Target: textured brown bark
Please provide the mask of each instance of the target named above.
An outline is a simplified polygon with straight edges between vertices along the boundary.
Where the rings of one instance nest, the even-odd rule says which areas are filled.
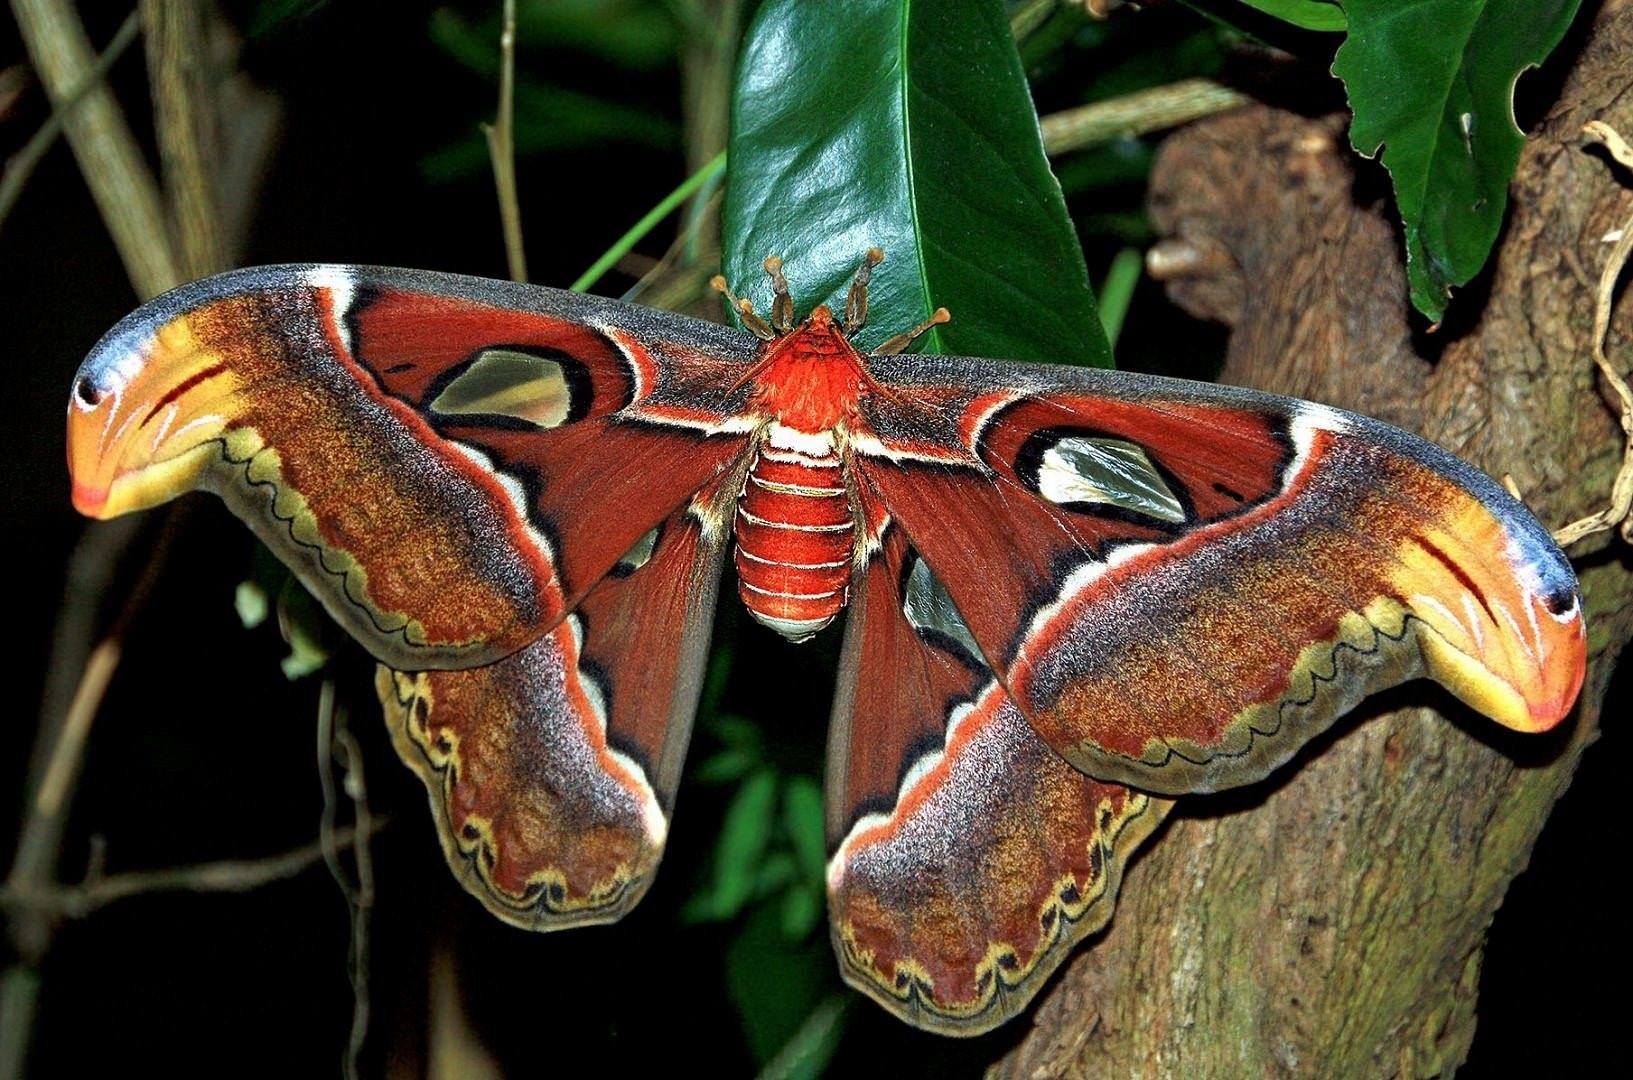
[[[1423,683],[1405,688],[1342,722],[1269,782],[1244,792],[1181,801],[1176,819],[1129,872],[1110,932],[1077,958],[1034,1015],[1035,1030],[992,1071],[1001,1076],[1125,1075],[1428,1076],[1453,1070],[1469,1052],[1485,930],[1594,735],[1613,663],[1633,631],[1633,583],[1626,552],[1601,538],[1574,552],[1586,595],[1591,659],[1580,708],[1561,734],[1529,740],[1501,731]],[[1621,436],[1596,384],[1590,349],[1594,287],[1610,246],[1601,239],[1633,215],[1633,195],[1602,154],[1585,152],[1579,130],[1591,118],[1633,133],[1633,2],[1605,3],[1558,101],[1525,150],[1487,300],[1472,289],[1453,304],[1478,322],[1425,335],[1407,309],[1398,235],[1375,168],[1346,154],[1343,118],[1316,121],[1258,106],[1191,127],[1165,143],[1153,180],[1152,209],[1165,241],[1170,296],[1189,311],[1233,327],[1223,379],[1365,411],[1426,435],[1498,476],[1510,472],[1539,518],[1554,527],[1600,508],[1620,457]],[[1633,301],[1624,295],[1613,318],[1608,354],[1625,370],[1633,348]]]

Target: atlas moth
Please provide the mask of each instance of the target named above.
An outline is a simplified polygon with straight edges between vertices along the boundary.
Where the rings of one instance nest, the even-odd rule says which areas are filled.
[[[740,599],[759,622],[797,642],[846,613],[826,775],[827,881],[833,938],[845,979],[912,1024],[951,1034],[978,1034],[1020,1010],[1075,943],[1109,919],[1123,865],[1180,795],[1256,782],[1371,692],[1425,675],[1509,728],[1541,732],[1565,717],[1584,677],[1585,635],[1577,584],[1566,558],[1526,509],[1483,474],[1426,441],[1360,415],[1249,390],[1112,371],[902,353],[933,320],[864,356],[850,342],[864,322],[876,248],[863,261],[840,314],[820,305],[801,320],[776,258],[768,317],[729,293],[748,332],[643,307],[541,287],[420,271],[329,264],[239,270],[186,285],[137,309],[97,344],[73,382],[67,427],[75,506],[99,518],[150,507],[196,487],[217,492],[379,663],[377,689],[397,752],[426,784],[446,859],[461,883],[501,920],[538,931],[617,920],[642,897],[661,856],[702,680],[717,589],[730,551]]]

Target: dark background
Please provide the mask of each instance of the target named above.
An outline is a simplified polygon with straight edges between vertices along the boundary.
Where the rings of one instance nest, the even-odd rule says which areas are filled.
[[[665,866],[648,898],[619,926],[533,936],[495,922],[453,884],[437,847],[420,783],[397,763],[377,719],[367,659],[350,647],[335,662],[342,700],[365,747],[371,804],[392,819],[375,843],[379,898],[373,922],[373,1018],[366,1070],[413,1069],[423,1048],[427,956],[434,946],[454,955],[473,1025],[509,1070],[657,1067],[704,1060],[730,1076],[755,1067],[724,973],[741,926],[683,924],[678,914],[704,871],[728,792],[684,783]],[[282,677],[283,643],[270,625],[247,632],[233,611],[233,590],[254,562],[251,538],[214,499],[193,497],[151,599],[132,626],[126,656],[97,720],[64,847],[62,876],[77,879],[98,837],[110,872],[273,854],[312,840],[320,807],[314,729],[317,682]],[[344,261],[505,276],[491,177],[482,167],[433,178],[427,156],[467,139],[492,112],[493,85],[430,41],[431,3],[310,6],[248,37],[241,64],[283,103],[282,129],[243,262]],[[107,1064],[158,1063],[178,1073],[323,1074],[336,1068],[350,1021],[347,908],[322,867],[247,895],[155,895],[122,902],[62,929],[44,970],[32,1072],[67,1076]],[[7,837],[16,818],[67,557],[86,527],[68,505],[61,422],[70,377],[83,354],[136,301],[70,154],[58,145],[0,232],[0,328],[13,430],[4,495],[12,546],[10,664],[15,694],[0,782]],[[1611,765],[1628,740],[1611,706],[1604,739],[1594,747],[1496,920],[1482,977],[1480,1034],[1464,1075],[1499,1075],[1541,1065],[1561,1074],[1590,1067],[1612,1042],[1614,940],[1605,852],[1626,812],[1613,810]],[[616,72],[617,101],[654,119],[650,129],[524,155],[518,171],[532,280],[564,285],[683,177],[676,68]],[[736,603],[725,602],[719,632],[737,656],[725,705],[764,723],[766,738],[793,767],[818,769],[838,634],[802,648],[742,627]],[[973,1073],[1025,1033],[1024,1019],[970,1044],[918,1034],[857,997],[849,1007],[836,1069],[887,1065],[902,1074]],[[1113,251],[1138,231],[1139,181],[1148,146],[1061,166],[1099,172],[1072,199],[1097,281]],[[1142,357],[1196,356],[1196,375],[1216,364],[1223,333],[1190,323],[1143,281],[1118,352],[1126,367],[1151,366]],[[604,89],[609,74],[584,55],[546,50],[522,57],[561,84]],[[148,114],[139,45],[118,66],[113,80],[141,137]],[[0,127],[7,154],[37,128],[46,110],[35,92]],[[106,41],[124,13],[114,5],[84,4],[93,41]],[[837,979],[822,933],[808,944],[813,979]],[[1200,25],[1181,9],[1158,28],[1183,45]],[[1040,102],[1078,92],[1058,72],[1038,84]],[[9,22],[0,31],[0,62],[22,53]],[[249,28],[267,5],[228,5],[238,24]],[[134,552],[140,558],[160,531],[154,514]],[[598,290],[617,294],[632,282],[615,273]],[[464,4],[475,19],[496,5]]]

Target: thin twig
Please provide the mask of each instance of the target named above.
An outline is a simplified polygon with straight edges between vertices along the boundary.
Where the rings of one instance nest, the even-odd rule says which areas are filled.
[[[62,133],[67,115],[73,111],[91,90],[101,85],[111,69],[136,38],[140,26],[134,10],[125,20],[82,80],[56,105],[48,118],[28,141],[6,163],[3,175],[0,179],[0,225],[8,217],[37,166]]]
[[[1193,78],[1044,116],[1040,122],[1046,154],[1057,155],[1112,141],[1118,138],[1140,135],[1172,127],[1249,104],[1252,99],[1238,91],[1209,79]]]
[[[323,859],[346,900],[351,916],[351,946],[348,968],[354,999],[353,1016],[343,1063],[343,1074],[350,1080],[359,1076],[359,1063],[369,1026],[370,919],[375,893],[371,850],[367,841],[375,826],[368,800],[361,747],[346,725],[345,711],[336,707],[333,682],[325,679],[320,690],[317,727],[320,783],[323,799],[319,846]],[[346,771],[342,787],[351,801],[356,825],[349,838],[357,877],[355,884],[347,875],[340,859],[341,833],[336,827],[338,804],[331,761]]]
[[[1629,218],[1614,235],[1615,239],[1598,281],[1591,346],[1594,361],[1619,402],[1619,418],[1624,437],[1622,462],[1612,486],[1609,504],[1599,512],[1569,524],[1554,532],[1556,542],[1565,547],[1600,532],[1619,529],[1622,540],[1633,543],[1633,437],[1633,390],[1626,379],[1610,362],[1606,348],[1618,280],[1633,251],[1633,218]],[[1633,155],[1624,139],[1606,123],[1595,121],[1584,127],[1584,137],[1604,143],[1615,159],[1633,166]]]
[[[174,533],[174,517],[156,541],[152,555],[106,636],[91,652],[62,723],[57,727],[50,751],[35,760],[40,770],[33,783],[15,858],[6,881],[7,889],[28,892],[45,884],[53,878],[66,812],[81,766],[85,742],[122,653],[122,643],[130,624],[151,590]],[[11,925],[13,940],[25,960],[37,961],[49,939],[49,927],[27,925],[27,920],[17,919]]]
[[[323,860],[323,843],[317,840],[286,852],[257,859],[234,859],[149,871],[137,871],[105,876],[93,875],[80,885],[50,886],[25,892],[0,887],[0,905],[13,910],[28,909],[58,918],[81,919],[108,905],[133,896],[163,892],[193,892],[198,893],[245,892],[294,876]],[[347,826],[334,832],[336,843],[352,844],[356,830]]]
[[[648,233],[679,206],[724,170],[726,163],[726,154],[723,150],[702,168],[689,177],[657,204],[598,258],[594,264],[568,287],[572,291],[583,292],[592,286]]]
[[[527,272],[514,161],[514,80],[515,0],[504,0],[502,29],[500,39],[500,70],[498,111],[495,123],[482,125],[495,178],[507,258],[508,271],[513,281],[527,281]]]
[[[180,283],[179,263],[169,239],[157,186],[109,88],[99,82],[85,92],[78,106],[65,115],[64,131],[135,290],[145,299]],[[18,26],[35,67],[55,107],[81,87],[95,66],[95,56],[69,0],[10,0]]]
[[[206,75],[204,29],[198,0],[140,0],[139,11],[144,31],[157,138],[173,236],[185,276],[200,277],[225,269],[218,230],[220,219],[213,182],[217,147],[215,98]]]
[[[1010,19],[1011,35],[1018,41],[1023,41],[1047,21],[1060,5],[1060,0],[1023,0],[1015,10]]]
[[[179,519],[172,511],[139,578],[105,637],[89,654],[69,706],[60,721],[52,714],[42,714],[38,736],[50,749],[37,749],[31,761],[28,799],[13,861],[5,882],[5,891],[28,896],[54,881],[67,812],[80,773],[85,742],[122,653],[122,642],[136,613],[141,610],[163,564]],[[54,934],[54,920],[39,912],[18,911],[7,921],[11,944],[17,958],[0,977],[0,1080],[22,1077],[37,999],[39,966]],[[54,657],[65,642],[59,637],[54,643]]]

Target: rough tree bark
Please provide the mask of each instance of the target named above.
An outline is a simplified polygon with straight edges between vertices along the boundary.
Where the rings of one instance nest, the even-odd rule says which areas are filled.
[[[1244,792],[1186,800],[1126,878],[1111,930],[1073,963],[1035,1015],[1035,1031],[992,1071],[999,1076],[1166,1075],[1429,1076],[1456,1068],[1471,1043],[1484,932],[1596,730],[1614,659],[1633,633],[1633,580],[1626,553],[1603,537],[1574,551],[1586,598],[1591,662],[1578,714],[1556,738],[1512,738],[1424,684],[1404,688],[1341,724],[1270,781]],[[1153,178],[1152,212],[1165,239],[1154,262],[1182,307],[1233,328],[1223,380],[1303,396],[1370,413],[1426,435],[1498,476],[1510,472],[1538,517],[1553,527],[1600,509],[1618,463],[1622,441],[1589,359],[1595,285],[1610,249],[1602,238],[1633,215],[1633,195],[1602,153],[1585,152],[1581,126],[1594,118],[1633,134],[1633,2],[1604,4],[1558,100],[1523,155],[1488,299],[1472,289],[1454,305],[1478,321],[1426,335],[1407,308],[1399,242],[1376,166],[1359,164],[1346,152],[1343,117],[1314,120],[1258,106],[1191,127],[1165,143]],[[1633,341],[1633,300],[1624,294],[1613,317],[1608,353],[1625,370]]]

